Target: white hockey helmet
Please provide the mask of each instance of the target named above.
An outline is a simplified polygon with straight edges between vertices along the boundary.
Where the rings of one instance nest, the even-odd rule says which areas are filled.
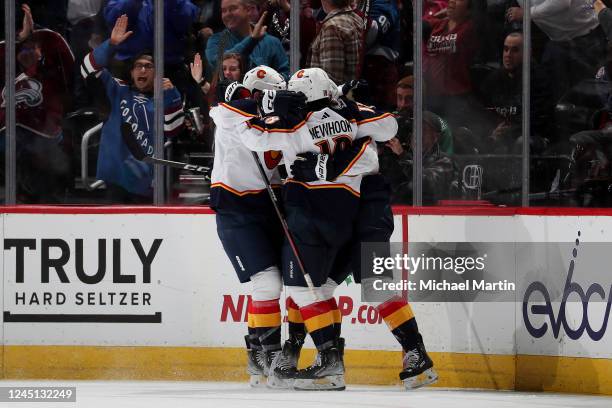
[[[252,69],[245,74],[242,84],[252,93],[255,90],[285,90],[287,86],[286,82],[282,75],[272,68],[262,65],[260,65]]]
[[[339,95],[338,87],[329,77],[325,71],[320,68],[308,68],[297,71],[289,80],[287,89],[296,92],[301,92],[305,94],[308,102],[312,102],[323,99],[335,100]]]

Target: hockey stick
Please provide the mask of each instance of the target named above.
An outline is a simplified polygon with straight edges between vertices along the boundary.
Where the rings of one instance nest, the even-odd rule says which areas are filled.
[[[138,160],[146,163],[162,165],[170,167],[193,171],[208,175],[210,171],[210,168],[206,166],[201,166],[180,162],[156,158],[151,156],[147,156],[134,136],[130,125],[125,122],[121,124],[121,132],[123,140],[131,154]]]
[[[313,282],[303,263],[300,255],[285,218],[280,209],[278,200],[264,169],[260,159],[256,152],[251,152],[256,163],[261,176],[264,181],[266,188],[271,200],[277,216],[282,226],[285,235],[288,241],[299,268],[303,275],[307,285],[314,297],[316,301],[320,300],[315,291]]]

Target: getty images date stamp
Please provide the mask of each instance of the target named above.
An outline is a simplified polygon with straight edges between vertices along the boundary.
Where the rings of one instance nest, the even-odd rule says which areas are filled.
[[[76,402],[76,387],[38,387],[17,386],[13,387],[0,387],[0,402]]]

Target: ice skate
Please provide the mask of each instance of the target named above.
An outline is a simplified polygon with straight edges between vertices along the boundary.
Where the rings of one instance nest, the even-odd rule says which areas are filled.
[[[266,383],[265,374],[264,376],[265,358],[266,358],[264,350],[258,350],[251,348],[249,340],[247,335],[245,339],[247,346],[247,372],[250,377],[249,382],[250,386],[255,388],[260,387],[264,387]]]
[[[274,360],[281,354],[281,350],[279,349],[280,350],[268,351],[264,351],[263,369],[263,373],[265,377],[268,377]]]
[[[338,346],[338,341],[330,347],[324,350],[319,351],[315,363],[311,366],[297,372],[294,384],[294,389],[299,390],[311,390],[315,391],[322,390],[333,390],[340,391],[345,389],[344,370],[344,366],[341,353]]]
[[[435,383],[438,379],[438,375],[433,367],[433,363],[426,351],[423,342],[419,341],[414,349],[407,351],[403,360],[403,369],[399,376],[407,390],[415,389]]]
[[[273,361],[270,370],[267,381],[268,388],[278,388],[282,389],[291,388],[293,385],[297,371],[297,367],[301,349],[304,342],[296,339],[289,339],[284,344],[281,353],[279,353]]]

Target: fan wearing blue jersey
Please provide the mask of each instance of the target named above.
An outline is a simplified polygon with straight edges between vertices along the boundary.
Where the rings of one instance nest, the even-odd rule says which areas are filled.
[[[147,54],[141,54],[134,59],[130,74],[132,83],[126,83],[113,77],[106,67],[117,47],[132,35],[132,31],[127,31],[128,23],[127,15],[123,15],[116,20],[110,38],[86,56],[81,66],[81,73],[84,78],[93,75],[103,83],[110,106],[110,113],[102,129],[97,165],[97,178],[105,181],[112,202],[139,203],[150,201],[152,196],[153,169],[151,165],[135,159],[124,144],[121,134],[121,123],[130,124],[132,131],[144,152],[149,156],[153,154],[154,142],[153,126],[154,122],[153,87],[155,73],[153,57]],[[181,96],[168,78],[163,79],[164,113],[164,133],[166,137],[174,136],[180,132],[184,121]]]

